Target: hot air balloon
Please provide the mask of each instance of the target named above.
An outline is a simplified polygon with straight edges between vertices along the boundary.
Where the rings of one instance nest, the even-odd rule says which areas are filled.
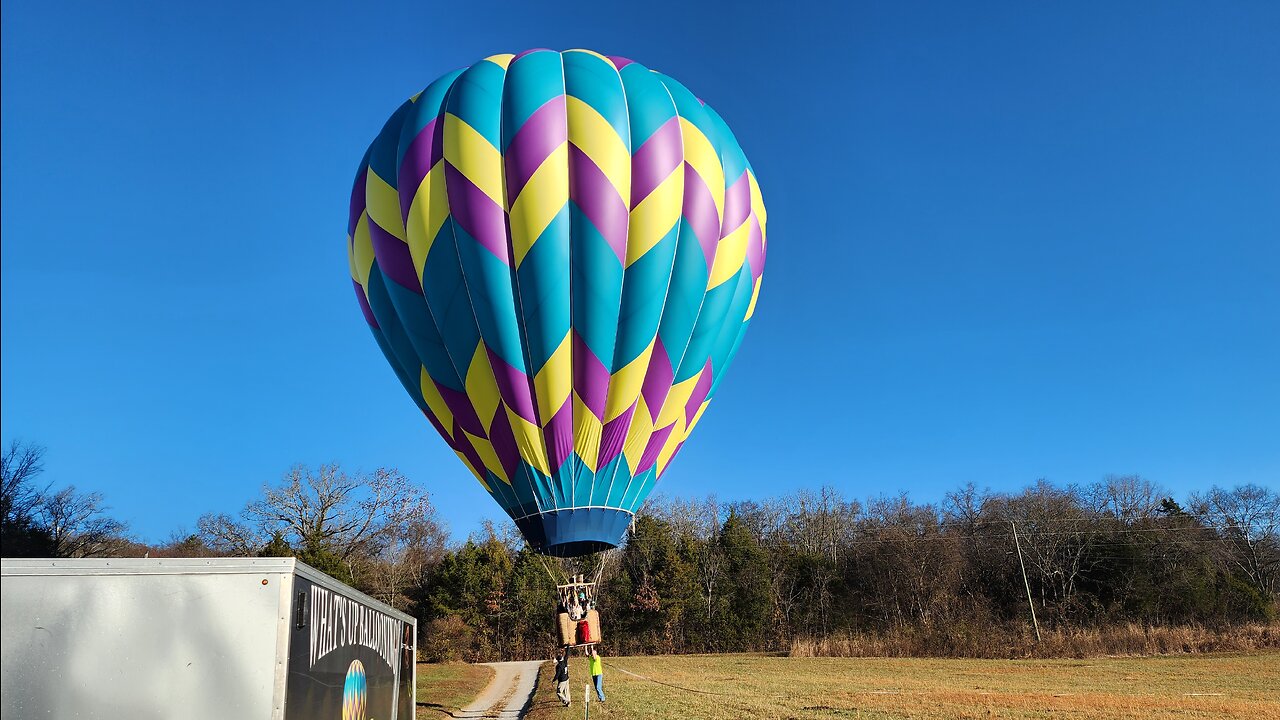
[[[757,303],[766,251],[766,213],[755,174],[730,129],[715,111],[677,81],[632,61],[584,50],[533,50],[491,57],[438,79],[397,108],[364,154],[352,190],[347,245],[355,293],[368,326],[404,388],[460,460],[517,525],[531,547],[547,556],[574,557],[619,546],[633,517],[705,412],[741,342]]]

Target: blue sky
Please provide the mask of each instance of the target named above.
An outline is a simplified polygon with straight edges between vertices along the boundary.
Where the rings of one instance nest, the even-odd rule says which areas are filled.
[[[0,364],[2,433],[48,446],[47,480],[99,491],[143,539],[161,540],[207,511],[233,511],[295,462],[397,467],[428,487],[458,536],[501,514],[407,399],[369,335],[352,295],[344,247],[348,189],[363,149],[400,101],[443,73],[497,52],[580,46],[632,58],[674,76],[714,106],[735,131],[759,176],[769,212],[770,253],[760,305],[745,344],[710,410],[658,489],[668,494],[758,498],[831,483],[855,498],[904,491],[928,501],[965,482],[1011,490],[1037,479],[1089,483],[1109,473],[1140,473],[1180,494],[1214,484],[1280,484],[1280,50],[1280,4],[1272,3],[652,3],[407,3],[357,9],[355,4],[4,2],[2,28],[2,258]]]

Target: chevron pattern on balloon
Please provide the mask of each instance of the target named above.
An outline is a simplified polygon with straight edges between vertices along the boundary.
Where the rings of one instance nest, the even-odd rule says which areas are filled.
[[[399,107],[376,136],[361,162],[352,191],[347,239],[350,272],[363,316],[400,381],[429,422],[538,549],[560,555],[616,545],[630,516],[646,498],[705,412],[754,315],[767,248],[766,215],[757,178],[731,131],[718,114],[678,82],[628,59],[582,50],[539,50],[492,57],[440,78]],[[615,514],[589,518],[558,513],[602,508]]]

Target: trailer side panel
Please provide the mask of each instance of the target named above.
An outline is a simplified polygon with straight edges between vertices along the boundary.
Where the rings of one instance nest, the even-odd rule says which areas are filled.
[[[146,720],[181,716],[187,720],[221,720],[232,717],[269,717],[280,710],[274,697],[281,595],[292,579],[291,574],[265,571],[208,574],[26,575],[6,573],[0,594],[4,640],[0,647],[4,691],[0,711],[5,718],[43,717]]]

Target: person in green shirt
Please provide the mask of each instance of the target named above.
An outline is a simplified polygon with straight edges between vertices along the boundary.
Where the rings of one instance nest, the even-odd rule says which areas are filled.
[[[588,652],[589,669],[598,699],[601,703],[605,703],[605,694],[603,690],[603,664],[602,659],[593,645]]]

